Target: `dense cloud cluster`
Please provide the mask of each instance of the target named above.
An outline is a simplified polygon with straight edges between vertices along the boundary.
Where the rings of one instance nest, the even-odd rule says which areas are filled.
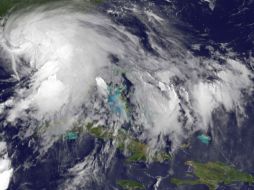
[[[12,78],[17,81],[14,95],[0,105],[0,113],[6,115],[4,123],[18,127],[21,121],[29,125],[19,134],[21,138],[31,137],[35,133],[39,133],[41,142],[39,151],[42,156],[56,141],[79,121],[83,120],[104,125],[116,131],[124,124],[129,123],[132,132],[137,132],[136,136],[150,145],[151,151],[165,148],[167,137],[172,143],[171,151],[177,151],[184,140],[188,138],[197,131],[207,132],[210,128],[222,126],[213,126],[213,116],[219,108],[221,113],[226,114],[234,112],[241,128],[241,122],[245,116],[245,107],[253,92],[253,72],[242,59],[223,44],[218,44],[213,48],[210,44],[205,47],[196,41],[192,43],[190,35],[176,27],[178,23],[177,19],[166,20],[154,10],[143,9],[137,6],[128,6],[125,12],[121,13],[110,9],[105,13],[99,13],[94,10],[82,9],[68,5],[59,6],[57,5],[45,6],[15,12],[8,17],[0,33],[0,53],[7,61],[5,67],[11,70]],[[101,158],[104,154],[112,158],[114,152],[110,144],[106,144],[101,151],[101,155],[97,155],[98,162],[94,161],[93,153],[68,171],[77,178],[67,180],[61,188],[70,189],[79,186],[82,181],[92,178],[96,180],[101,171],[99,164]],[[108,102],[111,84],[121,86],[124,80],[128,80],[131,85],[125,94],[129,113],[117,115],[111,112]],[[9,178],[12,172],[7,154],[4,154],[4,167],[0,172],[8,171]],[[112,15],[129,14],[126,22],[120,23],[125,19],[112,19]],[[205,56],[194,54],[204,48],[209,52],[209,56]],[[5,145],[0,143],[0,153]],[[134,19],[135,26],[128,26]],[[212,10],[214,1],[209,1]],[[105,165],[110,165],[110,158]],[[223,48],[223,53],[218,49]]]
[[[245,102],[242,92],[244,89],[248,95],[252,90],[253,84],[251,80],[252,74],[250,70],[242,64],[240,60],[233,56],[222,55],[214,50],[211,50],[212,58],[196,57],[182,45],[178,39],[174,39],[175,30],[169,23],[150,11],[146,11],[146,17],[140,18],[145,23],[150,23],[152,27],[167,25],[162,37],[155,35],[152,31],[148,31],[150,43],[156,54],[146,51],[142,46],[138,38],[129,32],[125,28],[114,23],[108,18],[97,13],[85,12],[74,12],[71,7],[57,7],[52,10],[48,10],[44,6],[28,12],[19,12],[9,17],[3,31],[4,40],[1,45],[9,58],[12,62],[13,76],[21,81],[26,77],[30,77],[28,86],[16,89],[16,95],[9,100],[10,108],[7,118],[7,122],[14,122],[18,118],[32,118],[43,121],[53,118],[69,120],[66,125],[72,125],[75,116],[82,111],[82,106],[89,102],[95,92],[96,80],[102,84],[103,79],[108,83],[114,81],[114,75],[110,74],[111,70],[118,69],[124,70],[127,77],[133,84],[134,90],[129,99],[137,111],[136,120],[132,123],[144,127],[146,138],[151,139],[152,145],[161,144],[157,140],[159,135],[169,135],[175,148],[189,135],[200,129],[206,131],[212,123],[212,113],[221,106],[228,112],[238,109],[244,116],[244,110],[243,106]],[[171,48],[161,48],[157,41],[161,40]],[[54,130],[63,132],[70,127],[59,127]],[[119,60],[117,64],[112,63],[112,54]],[[99,90],[97,93],[104,93]]]

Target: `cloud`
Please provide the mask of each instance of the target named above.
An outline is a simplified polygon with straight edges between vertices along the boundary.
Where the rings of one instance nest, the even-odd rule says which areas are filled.
[[[212,114],[215,109],[221,106],[225,108],[227,112],[233,111],[244,106],[245,97],[242,93],[243,89],[247,89],[250,93],[253,89],[253,84],[251,80],[251,75],[253,78],[253,75],[249,69],[238,61],[228,59],[224,69],[214,74],[219,78],[217,80],[213,81],[200,82],[194,85],[192,91],[193,97],[195,101],[193,105],[195,110],[196,110],[197,114],[201,116],[201,123],[206,130],[211,121]]]
[[[144,129],[145,138],[149,139],[153,145],[164,143],[157,141],[158,136],[165,135],[169,136],[173,142],[174,149],[178,147],[184,139],[198,130],[207,130],[212,123],[212,113],[221,106],[225,108],[225,112],[233,111],[237,109],[244,110],[245,99],[242,91],[251,92],[253,88],[252,73],[242,62],[235,57],[230,58],[217,52],[210,52],[214,55],[210,58],[196,57],[187,50],[179,38],[185,35],[165,22],[142,22],[164,29],[155,34],[147,24],[149,39],[152,43],[152,47],[156,47],[157,55],[152,54],[143,49],[139,39],[128,32],[126,28],[114,23],[104,15],[93,12],[87,12],[73,11],[72,6],[50,8],[42,7],[25,12],[19,12],[12,15],[8,18],[4,30],[2,44],[12,62],[12,67],[17,79],[29,78],[28,86],[17,88],[7,120],[14,123],[17,118],[32,118],[42,122],[57,117],[61,124],[53,125],[44,134],[45,138],[53,134],[63,133],[70,128],[77,117],[83,110],[82,106],[89,104],[94,104],[94,106],[87,106],[87,117],[96,120],[103,118],[114,127],[113,118],[103,116],[93,115],[95,107],[100,105],[94,93],[98,92],[107,97],[106,87],[110,82],[117,83],[121,82],[121,76],[113,75],[112,70],[124,71],[128,79],[133,85],[133,91],[129,93],[134,112],[130,113],[132,117],[133,128],[140,128]],[[112,55],[118,59],[117,64],[112,63]],[[161,47],[160,41],[166,44],[165,48]],[[99,90],[94,92],[97,83]],[[155,15],[149,15],[156,19]],[[219,60],[225,61],[221,64]]]
[[[173,85],[167,84],[160,82],[155,85],[150,84],[145,81],[142,81],[136,85],[135,93],[133,97],[135,104],[140,105],[138,112],[142,114],[140,120],[144,125],[144,129],[148,131],[152,139],[157,139],[158,135],[162,134],[165,135],[169,135],[174,142],[182,138],[183,133],[183,129],[179,120],[179,116],[181,115],[180,110],[180,100],[177,94]],[[145,74],[144,72],[140,75]]]
[[[42,118],[46,115],[53,115],[60,110],[67,106],[78,107],[82,105],[88,98],[88,94],[95,82],[96,76],[101,69],[109,65],[109,54],[115,54],[121,57],[124,53],[122,43],[108,31],[112,24],[108,19],[99,15],[85,14],[77,12],[73,12],[67,8],[67,14],[60,8],[50,11],[44,11],[42,7],[27,13],[13,15],[9,18],[4,31],[5,38],[9,45],[8,51],[14,59],[12,63],[17,78],[22,78],[24,73],[18,71],[18,68],[23,67],[28,64],[33,71],[29,88],[20,90],[23,97],[16,98],[16,104],[13,110],[10,112],[9,121],[14,121],[17,115],[21,114],[24,110],[32,107],[37,111],[36,118]],[[23,57],[26,62],[21,62],[19,57]]]
[[[131,72],[126,76],[134,83],[135,89],[132,100],[137,107],[137,118],[136,126],[142,125],[147,132],[146,136],[151,139],[151,145],[155,147],[163,145],[163,141],[158,140],[158,136],[169,136],[173,143],[173,150],[177,149],[180,145],[183,139],[187,138],[196,131],[200,130],[207,131],[209,127],[213,124],[212,116],[217,109],[223,107],[226,114],[230,112],[239,112],[244,116],[244,107],[253,90],[253,73],[241,61],[236,58],[235,60],[224,57],[220,54],[220,58],[224,59],[225,63],[222,64],[214,59],[192,57],[188,60],[190,64],[184,64],[184,60],[175,60],[178,65],[170,63],[170,57],[168,61],[162,60],[154,60],[150,59],[156,66],[168,64],[168,67],[154,72],[145,71]],[[237,119],[241,120],[240,115]]]
[[[9,158],[8,157],[6,150],[6,143],[4,142],[0,142],[0,190],[6,190],[8,188],[9,184],[11,178],[13,173],[13,169],[11,167],[11,162]]]

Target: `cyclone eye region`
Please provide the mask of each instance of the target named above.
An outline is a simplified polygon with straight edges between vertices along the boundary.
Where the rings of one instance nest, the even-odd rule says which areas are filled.
[[[253,188],[254,178],[251,173],[254,169],[252,153],[247,152],[249,148],[238,149],[243,146],[252,147],[253,103],[253,60],[251,47],[245,50],[238,47],[250,41],[251,35],[244,41],[239,41],[232,31],[237,29],[231,23],[240,21],[230,16],[232,10],[228,8],[223,18],[229,19],[225,27],[220,26],[220,10],[226,7],[220,0],[214,1],[200,0],[192,4],[188,1],[185,6],[179,1],[135,1],[131,2],[117,1],[74,0],[70,1],[12,1],[0,0],[0,89],[0,111],[1,115],[0,138],[3,147],[0,151],[0,189],[64,189],[68,190],[89,189],[132,189],[207,189],[214,190],[222,185],[229,187]],[[218,35],[220,29],[232,34],[224,38]],[[205,19],[212,19],[215,24],[208,24]]]

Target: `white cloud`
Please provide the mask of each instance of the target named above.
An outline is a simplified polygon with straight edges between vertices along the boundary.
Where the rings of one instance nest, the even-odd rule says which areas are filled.
[[[41,118],[46,115],[53,115],[65,106],[70,106],[76,108],[80,106],[87,100],[89,91],[95,83],[96,75],[100,69],[109,65],[108,54],[115,54],[120,57],[124,55],[123,44],[117,39],[117,35],[111,35],[110,32],[105,32],[103,27],[111,28],[114,25],[107,19],[99,15],[84,14],[77,12],[75,13],[68,9],[66,13],[60,8],[53,11],[43,11],[43,8],[39,8],[31,12],[13,15],[9,18],[5,28],[5,37],[9,44],[8,51],[14,59],[12,63],[18,79],[23,73],[16,68],[22,67],[24,64],[28,64],[36,72],[32,75],[30,89],[23,89],[22,97],[16,100],[16,104],[13,110],[10,112],[9,121],[14,121],[17,116],[21,114],[24,110],[32,107],[37,110],[37,119]],[[25,57],[28,63],[22,63],[18,59],[20,56]]]
[[[9,158],[8,157],[6,150],[6,143],[4,142],[0,142],[0,190],[6,190],[8,188],[9,184],[11,178],[13,173],[13,169],[11,167],[11,162]]]
[[[192,93],[194,101],[194,109],[196,110],[197,114],[201,116],[202,124],[202,129],[207,129],[208,125],[210,124],[213,111],[220,106],[224,106],[227,112],[236,110],[239,107],[243,106],[244,102],[245,101],[241,91],[246,89],[251,93],[253,86],[250,76],[253,74],[244,65],[237,61],[231,60],[227,60],[228,64],[220,72],[214,73],[218,76],[218,80],[207,82],[200,82],[197,84],[195,84],[192,90]]]
[[[41,112],[44,113],[54,113],[59,110],[60,110],[61,107],[68,103],[68,99],[69,89],[65,87],[65,85],[61,81],[56,78],[56,74],[55,76],[51,76],[46,80],[42,82],[38,89],[37,94],[34,95],[34,100],[33,100],[40,109]],[[53,106],[52,104],[53,102]]]
[[[144,51],[137,38],[132,35],[124,28],[113,23],[106,17],[95,13],[74,12],[67,7],[57,8],[50,10],[46,10],[42,7],[29,12],[19,13],[10,16],[4,29],[5,43],[3,47],[12,59],[12,67],[18,78],[26,75],[30,77],[29,87],[17,89],[9,115],[8,120],[12,122],[17,118],[26,118],[26,109],[33,110],[29,116],[38,120],[51,118],[55,115],[60,115],[59,120],[70,121],[49,127],[44,135],[64,133],[73,122],[77,115],[82,112],[81,105],[92,102],[88,99],[94,96],[90,94],[96,86],[101,94],[108,95],[106,82],[117,82],[121,81],[120,77],[111,74],[114,69],[124,71],[129,80],[134,84],[134,91],[129,96],[137,111],[134,123],[144,128],[152,142],[156,142],[158,135],[170,135],[176,148],[183,138],[198,130],[206,130],[211,123],[212,114],[216,108],[223,106],[226,111],[243,108],[245,101],[242,96],[242,90],[252,91],[253,83],[250,79],[252,72],[238,60],[226,58],[217,52],[213,56],[226,60],[223,64],[212,58],[195,57],[182,46],[179,38],[184,36],[174,28],[164,28],[165,35],[164,42],[169,48],[161,48],[159,43],[155,40],[158,35],[151,31],[147,33],[157,49],[161,56],[154,56]],[[109,57],[113,54],[120,59],[116,66],[112,64]],[[103,117],[90,115],[89,117],[98,119]],[[90,109],[94,108],[102,104],[96,103]],[[20,57],[24,58],[26,63],[20,62]],[[158,18],[149,12],[150,17]],[[87,112],[95,113],[93,109]],[[214,78],[208,81],[208,77]],[[60,132],[56,132],[58,128]]]
[[[102,95],[107,96],[108,94],[108,87],[105,81],[100,77],[96,77],[96,81],[98,88],[98,89]]]
[[[158,141],[159,134],[168,135],[173,142],[173,149],[177,149],[183,138],[187,137],[198,130],[207,130],[209,126],[212,126],[212,115],[216,109],[222,106],[225,108],[225,113],[232,111],[240,112],[244,114],[244,106],[246,102],[246,98],[242,92],[244,90],[250,94],[253,90],[253,83],[251,79],[253,76],[252,72],[237,59],[225,59],[226,64],[220,64],[214,60],[200,59],[193,58],[188,60],[189,64],[181,64],[184,62],[181,59],[177,60],[178,65],[168,64],[168,68],[164,68],[154,73],[145,71],[130,72],[127,77],[134,83],[135,91],[132,100],[137,107],[138,118],[137,125],[143,125],[148,134],[148,138],[150,138],[153,145],[164,143]],[[150,59],[155,66],[167,64],[162,60],[154,60]],[[212,79],[207,79],[207,76],[211,76]],[[178,82],[174,82],[177,77]]]

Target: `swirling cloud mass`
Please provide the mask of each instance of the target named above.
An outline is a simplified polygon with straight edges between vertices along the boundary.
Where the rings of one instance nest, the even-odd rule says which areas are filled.
[[[148,51],[140,39],[125,26],[120,25],[108,16],[91,10],[77,10],[69,4],[65,6],[54,6],[50,9],[46,6],[16,12],[10,15],[7,19],[2,32],[1,50],[11,63],[13,78],[19,81],[15,91],[15,95],[0,105],[2,110],[7,109],[6,122],[14,125],[18,119],[25,120],[34,120],[42,125],[47,121],[52,121],[52,125],[42,132],[44,150],[50,147],[56,139],[56,135],[64,134],[86,111],[86,118],[92,121],[113,126],[115,118],[109,114],[106,118],[102,115],[110,108],[105,104],[99,104],[106,101],[107,87],[110,83],[117,83],[122,80],[122,75],[114,74],[114,71],[122,72],[132,85],[132,89],[129,93],[129,105],[132,111],[124,118],[118,118],[119,126],[127,121],[131,123],[133,130],[142,130],[140,138],[147,140],[153,149],[165,147],[164,136],[168,136],[172,142],[172,151],[177,150],[183,140],[199,130],[206,131],[210,128],[220,126],[213,126],[212,115],[220,108],[226,114],[232,111],[237,111],[239,121],[244,120],[245,112],[244,106],[249,99],[245,98],[253,91],[253,72],[234,54],[222,54],[213,48],[208,47],[211,54],[209,58],[196,55],[188,50],[184,42],[188,40],[188,36],[176,28],[170,23],[152,12],[145,11],[136,15],[149,28],[147,33],[152,51]],[[106,106],[98,109],[98,104]],[[155,28],[162,28],[159,33]],[[33,133],[27,131],[26,135]]]
[[[116,80],[110,72],[114,69],[124,70],[127,77],[133,84],[135,89],[130,98],[137,112],[135,123],[142,126],[152,138],[156,139],[159,134],[169,135],[176,144],[193,132],[200,129],[207,130],[212,123],[211,118],[214,111],[222,106],[226,113],[236,109],[244,112],[243,106],[244,102],[242,91],[251,92],[253,85],[251,80],[252,72],[236,58],[214,54],[211,59],[194,56],[183,45],[169,32],[163,42],[174,47],[162,49],[156,42],[156,36],[151,32],[150,39],[158,54],[153,54],[146,51],[139,42],[138,38],[106,17],[95,12],[74,12],[71,7],[65,6],[49,10],[45,7],[37,8],[28,12],[19,12],[9,17],[4,28],[2,47],[12,62],[13,74],[20,82],[25,77],[29,77],[28,86],[16,88],[16,96],[12,98],[12,104],[7,118],[7,122],[14,122],[18,118],[31,117],[38,120],[46,120],[52,117],[72,117],[81,111],[83,105],[90,101],[96,86],[96,77],[100,76],[108,82]],[[166,23],[162,18],[158,21],[153,17],[155,26],[162,22]],[[112,61],[111,56],[115,56],[119,60],[116,66]],[[176,80],[182,81],[177,84]],[[150,13],[147,17],[151,19]],[[33,111],[27,112],[28,109]]]

